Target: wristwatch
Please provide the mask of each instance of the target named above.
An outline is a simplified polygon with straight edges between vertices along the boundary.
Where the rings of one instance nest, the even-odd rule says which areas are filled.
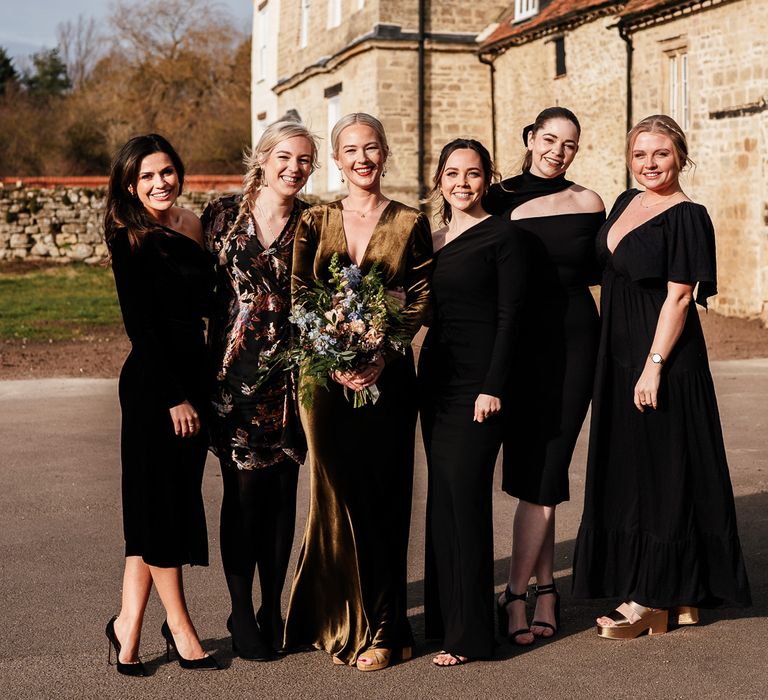
[[[664,365],[665,360],[661,354],[657,353],[650,353],[649,356],[651,360],[654,364],[660,365]]]

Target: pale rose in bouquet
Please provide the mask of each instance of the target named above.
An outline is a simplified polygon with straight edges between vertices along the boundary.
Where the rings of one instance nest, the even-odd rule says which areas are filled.
[[[330,277],[329,282],[317,281],[299,295],[289,317],[296,330],[291,347],[275,355],[264,374],[271,375],[276,371],[299,371],[301,376],[300,397],[305,406],[310,406],[315,387],[327,387],[333,372],[355,371],[374,361],[387,351],[405,353],[410,341],[404,330],[404,324],[399,302],[387,293],[375,263],[365,276],[357,265],[341,266],[338,255],[334,254],[329,267]],[[357,408],[378,399],[378,388],[373,386],[352,392],[353,407]],[[349,399],[349,393],[345,387],[345,395]]]

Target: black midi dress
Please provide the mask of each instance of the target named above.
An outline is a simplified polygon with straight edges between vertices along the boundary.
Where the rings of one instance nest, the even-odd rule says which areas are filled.
[[[120,374],[119,392],[122,415],[121,445],[123,518],[126,556],[140,556],[150,566],[208,565],[207,533],[201,485],[207,450],[206,422],[208,399],[207,379],[208,373],[203,318],[210,308],[213,286],[213,260],[194,240],[170,229],[159,228],[146,234],[139,249],[132,252],[126,231],[119,232],[111,245],[112,265],[125,328],[133,346]],[[194,438],[176,437],[169,409],[188,400],[201,418],[202,428]]]
[[[620,196],[597,238],[598,255],[604,268],[601,298],[602,325],[593,400],[584,512],[577,539],[574,566],[574,595],[582,598],[613,597],[663,609],[679,605],[750,604],[750,593],[738,535],[734,503],[715,393],[702,330],[693,301],[681,334],[663,367],[657,409],[639,412],[633,404],[633,391],[648,357],[669,282],[698,283],[696,301],[705,306],[707,298],[716,293],[715,244],[713,226],[704,206],[689,202],[678,203],[626,234],[612,254],[607,247],[607,232],[638,192],[632,189]]]
[[[429,472],[428,485],[425,615],[427,638],[442,638],[444,648],[450,653],[475,658],[487,658],[494,652],[492,483],[494,468],[505,426],[499,414],[480,423],[473,420],[475,399],[482,393],[501,398],[510,372],[526,288],[526,249],[520,237],[511,235],[509,222],[490,215],[436,252],[432,286],[433,320],[420,354],[421,421]]]
[[[526,502],[542,505],[556,505],[569,499],[569,468],[575,445],[586,415],[591,397],[600,326],[598,312],[588,285],[598,282],[599,274],[595,253],[595,237],[605,219],[605,212],[573,213],[512,220],[512,234],[525,237],[530,250],[529,295],[530,300],[520,341],[518,365],[525,370],[509,388],[505,425],[502,487],[505,492]]]

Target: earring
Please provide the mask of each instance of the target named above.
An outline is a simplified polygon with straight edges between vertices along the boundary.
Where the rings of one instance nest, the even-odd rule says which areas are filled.
[[[385,165],[382,172],[382,177],[385,177],[387,173],[387,168]]]
[[[339,169],[340,177],[342,183],[346,182],[345,181],[345,179],[343,175],[343,171],[340,167]]]

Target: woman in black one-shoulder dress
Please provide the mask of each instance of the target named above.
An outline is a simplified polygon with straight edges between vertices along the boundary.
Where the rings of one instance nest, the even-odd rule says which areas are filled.
[[[427,527],[425,618],[427,637],[442,638],[444,650],[432,659],[437,666],[451,666],[492,655],[494,644],[493,619],[493,534],[491,501],[493,473],[503,434],[504,391],[512,364],[525,295],[527,262],[522,237],[511,235],[509,222],[487,214],[480,203],[494,173],[489,152],[477,141],[459,138],[443,147],[434,182],[442,198],[444,227],[433,233],[435,264],[432,280],[433,318],[420,355],[419,374],[422,396],[421,421],[429,472]]]
[[[117,655],[117,669],[123,675],[147,675],[137,655],[143,617],[152,586],[156,585],[168,618],[160,630],[168,645],[177,649],[180,666],[190,669],[218,669],[215,659],[205,653],[189,616],[184,597],[181,568],[183,564],[208,565],[207,533],[201,486],[206,454],[207,359],[203,318],[209,311],[213,288],[213,259],[203,250],[201,225],[195,214],[174,205],[183,184],[184,166],[173,148],[163,137],[152,134],[131,139],[119,152],[112,167],[105,216],[105,232],[125,327],[132,346],[120,376],[119,391],[122,414],[122,489],[125,560],[121,613],[110,620],[105,633]]]
[[[749,605],[750,593],[737,530],[734,502],[716,400],[703,334],[693,300],[706,307],[708,297],[716,293],[715,239],[712,223],[705,208],[689,200],[678,184],[678,173],[688,162],[686,139],[678,124],[663,114],[642,120],[628,135],[628,158],[634,177],[646,190],[629,190],[620,196],[598,236],[598,253],[604,269],[601,294],[602,326],[594,392],[584,510],[574,557],[574,595],[592,598],[614,597],[624,601],[617,609],[596,621],[600,637],[630,639],[647,631],[652,634],[665,632],[669,623],[694,624],[698,619],[697,607],[724,603]]]
[[[525,369],[511,386],[505,420],[503,475],[503,490],[519,499],[515,519],[508,585],[498,602],[499,632],[515,644],[528,645],[537,637],[551,637],[559,627],[559,598],[554,579],[555,506],[569,498],[569,465],[590,401],[600,319],[588,285],[596,283],[599,275],[595,257],[594,238],[606,215],[600,196],[565,179],[565,172],[577,153],[580,131],[578,120],[569,110],[557,107],[544,110],[523,134],[527,149],[522,174],[492,187],[486,202],[489,209],[511,219],[513,235],[524,238],[531,249],[530,304],[516,364]],[[529,629],[525,612],[528,581],[533,574],[536,578],[536,609]]]

